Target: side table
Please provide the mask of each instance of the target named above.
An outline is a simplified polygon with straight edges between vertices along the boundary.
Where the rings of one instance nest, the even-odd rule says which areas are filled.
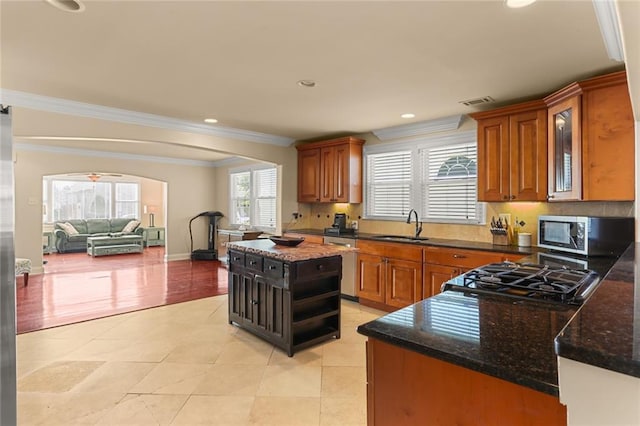
[[[165,246],[165,227],[144,227],[143,230],[143,239],[144,247],[159,246]]]

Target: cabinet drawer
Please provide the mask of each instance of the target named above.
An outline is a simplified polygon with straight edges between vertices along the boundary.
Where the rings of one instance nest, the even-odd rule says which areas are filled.
[[[245,261],[245,254],[241,252],[231,251],[228,257],[228,261],[230,264],[237,265],[243,267],[244,267]]]
[[[251,254],[247,253],[245,256],[246,258],[245,263],[245,267],[248,269],[259,272],[262,272],[263,268],[263,257],[259,255]]]
[[[453,266],[469,269],[490,263],[498,262],[502,262],[505,254],[496,252],[489,252],[470,250],[433,247],[426,247],[424,250],[424,262],[434,264]]]
[[[359,253],[363,253],[380,256],[388,258],[407,260],[421,262],[423,255],[423,247],[410,244],[380,242],[361,240],[356,240],[356,246],[359,250]]]
[[[296,264],[295,280],[302,279],[311,279],[321,274],[328,274],[340,271],[342,260],[340,256],[337,257],[314,259],[306,261],[302,261]]]
[[[268,258],[264,258],[264,276],[271,278],[283,278],[283,262],[275,260]]]

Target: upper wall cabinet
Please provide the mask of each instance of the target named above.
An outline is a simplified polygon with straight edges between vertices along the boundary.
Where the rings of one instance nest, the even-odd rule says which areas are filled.
[[[307,144],[297,146],[298,154],[298,202],[304,203],[327,202],[362,203],[362,148],[365,141],[354,137],[345,137],[326,141]]]
[[[470,115],[478,121],[478,201],[539,201],[546,200],[547,192],[547,117],[546,105],[543,101],[534,101]]]
[[[548,195],[550,201],[573,200],[598,201],[627,201],[634,200],[635,191],[634,164],[635,155],[634,140],[634,122],[626,78],[626,73],[622,71],[571,84],[563,89],[548,96],[544,100],[548,107]]]

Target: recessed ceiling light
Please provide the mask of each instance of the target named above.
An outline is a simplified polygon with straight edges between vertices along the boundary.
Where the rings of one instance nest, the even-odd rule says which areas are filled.
[[[401,117],[402,118],[406,119],[415,118],[415,114],[411,113],[404,113],[406,114],[402,114]]]
[[[58,9],[63,11],[68,12],[76,13],[84,11],[85,7],[79,0],[44,0],[49,4]]]
[[[505,4],[510,8],[520,8],[528,6],[534,3],[537,0],[505,0]]]
[[[205,123],[214,124],[218,122],[218,120],[213,118],[208,118],[204,119],[204,121]]]
[[[297,83],[298,86],[303,87],[312,88],[316,86],[316,82],[312,80],[299,80]]]

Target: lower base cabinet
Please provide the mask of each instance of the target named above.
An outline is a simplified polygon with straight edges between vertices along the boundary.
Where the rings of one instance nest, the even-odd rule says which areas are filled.
[[[430,357],[374,339],[369,338],[367,342],[367,421],[369,425],[384,426],[409,425],[454,425],[465,426],[488,425],[524,425],[567,426],[567,408],[559,402],[559,398],[538,391]]]
[[[342,260],[340,256],[336,256],[295,262],[285,262],[251,253],[229,250],[229,323],[233,323],[286,351],[289,356],[302,349],[332,338],[340,338],[340,287]]]

